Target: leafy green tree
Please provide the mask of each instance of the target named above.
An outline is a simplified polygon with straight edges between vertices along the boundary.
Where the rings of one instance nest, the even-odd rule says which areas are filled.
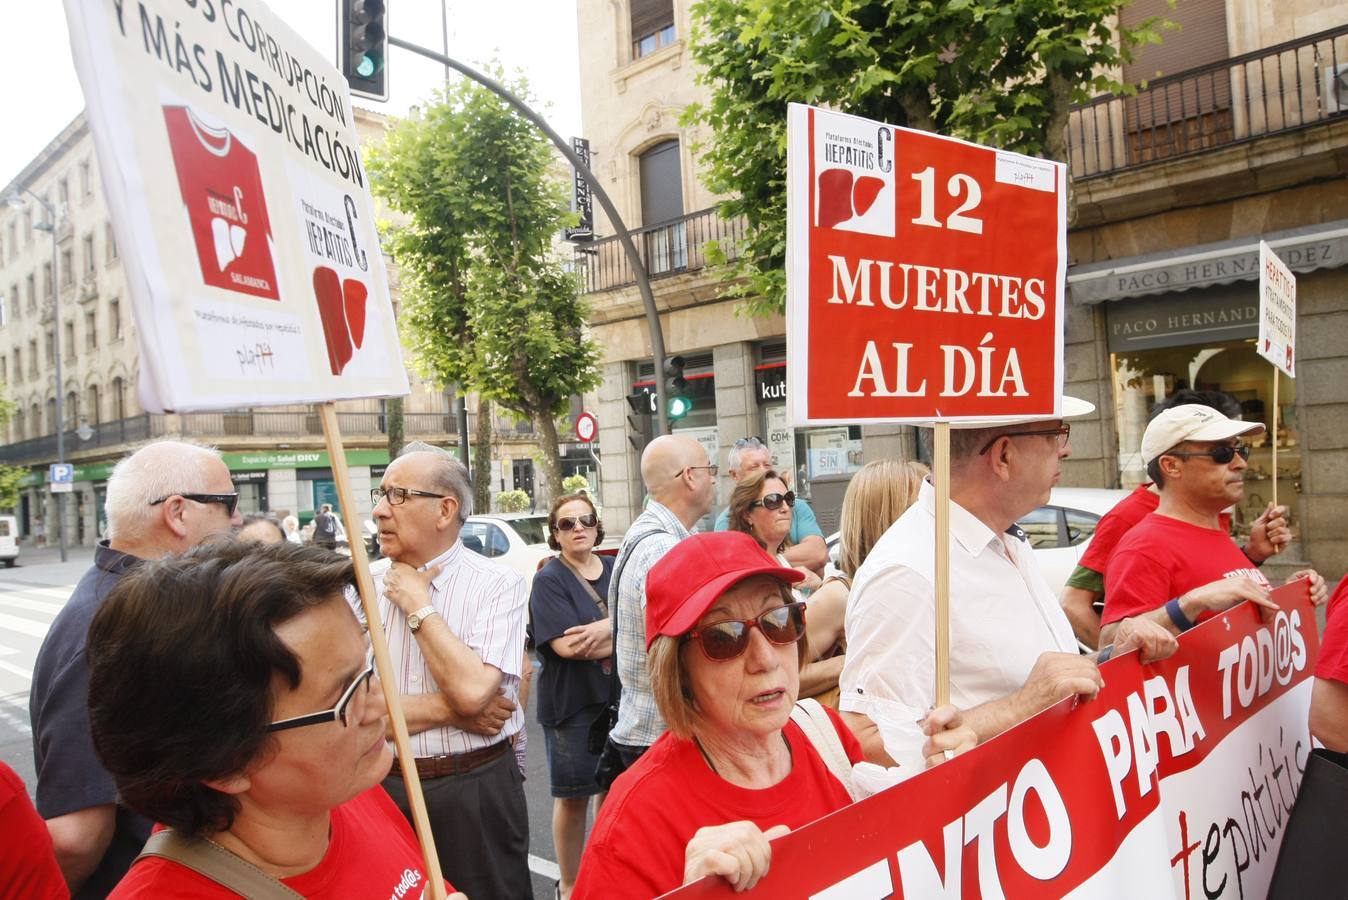
[[[1142,43],[1160,41],[1157,19],[1130,30],[1115,27],[1119,0],[837,0],[823,5],[815,0],[702,0],[694,5],[693,57],[701,67],[699,80],[710,89],[709,103],[689,107],[683,121],[708,125],[712,137],[701,149],[703,180],[712,191],[731,197],[719,207],[723,217],[747,219],[747,236],[724,271],[729,295],[742,297],[757,315],[782,311],[785,297],[786,103],[801,102],[1034,155],[1066,160],[1065,130],[1070,105],[1098,91],[1135,91],[1108,76]],[[728,262],[724,246],[710,249],[711,262]]]
[[[586,308],[580,297],[578,280],[553,246],[560,229],[571,220],[564,178],[558,176],[549,142],[488,89],[466,80],[443,91],[436,103],[392,128],[383,147],[373,149],[368,165],[374,191],[409,221],[385,227],[402,276],[402,327],[414,368],[439,385],[457,381],[508,412],[533,422],[544,452],[544,479],[553,497],[562,489],[556,419],[573,395],[597,386],[599,351],[585,332]],[[527,85],[521,80],[508,87],[527,99]]]
[[[11,509],[15,508],[19,502],[21,481],[29,474],[27,468],[0,464],[0,508]],[[18,412],[18,404],[9,398],[7,392],[7,386],[0,382],[0,429]]]

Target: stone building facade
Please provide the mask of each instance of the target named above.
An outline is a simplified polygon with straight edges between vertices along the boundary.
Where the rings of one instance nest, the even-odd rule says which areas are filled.
[[[1300,318],[1299,378],[1280,384],[1280,431],[1253,452],[1247,501],[1235,518],[1246,528],[1278,479],[1278,499],[1291,505],[1295,540],[1285,566],[1307,562],[1336,577],[1348,569],[1348,550],[1337,537],[1348,527],[1348,364],[1340,350],[1348,334],[1348,193],[1348,3],[1296,0],[1274,5],[1247,0],[1195,0],[1172,9],[1162,0],[1137,0],[1123,11],[1125,25],[1159,14],[1183,25],[1121,72],[1126,82],[1147,84],[1134,98],[1100,97],[1074,110],[1069,127],[1073,217],[1069,230],[1066,392],[1095,402],[1096,414],[1073,422],[1073,456],[1065,465],[1064,484],[1094,487],[1127,486],[1141,481],[1137,450],[1148,407],[1179,387],[1217,388],[1235,394],[1248,417],[1272,418],[1271,375],[1253,352],[1257,304],[1257,243],[1268,239],[1299,276]],[[745,435],[763,435],[826,521],[834,521],[845,481],[860,463],[878,456],[916,453],[910,429],[788,429],[782,416],[785,321],[745,316],[720,297],[703,245],[736,237],[736,224],[720,220],[687,148],[706,136],[678,124],[684,106],[704,99],[687,45],[690,0],[579,0],[583,129],[592,147],[595,173],[635,235],[651,270],[668,354],[683,355],[694,391],[694,411],[676,426],[705,441],[722,467],[731,441]],[[589,402],[599,414],[607,515],[618,526],[629,520],[641,502],[637,447],[651,417],[640,396],[654,376],[642,305],[608,223],[596,212],[598,241],[578,246],[577,263],[586,280],[594,332],[605,351],[604,384]],[[1279,441],[1278,473],[1271,472],[1273,440]]]

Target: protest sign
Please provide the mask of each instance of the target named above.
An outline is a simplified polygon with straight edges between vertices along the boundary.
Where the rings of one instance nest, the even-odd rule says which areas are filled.
[[[1063,376],[1063,290],[1066,262],[1066,169],[1062,164],[794,103],[788,111],[788,212],[787,303],[790,416],[794,425],[990,420],[1058,416]]]
[[[260,2],[182,4],[173,0],[66,2],[72,49],[135,314],[141,351],[140,399],[147,411],[187,411],[407,394],[408,389],[349,92],[338,70]]]
[[[1260,263],[1260,315],[1257,351],[1274,366],[1270,431],[1272,454],[1271,502],[1276,506],[1279,476],[1278,468],[1279,370],[1291,378],[1295,377],[1296,280],[1293,274],[1266,242],[1261,240],[1259,245]]]
[[[723,878],[710,877],[668,895],[683,900],[729,896],[866,900],[885,898],[979,897],[1192,898],[1265,896],[1311,744],[1307,723],[1313,668],[1320,643],[1305,581],[1273,592],[1283,609],[1267,624],[1247,602],[1184,634],[1177,654],[1155,665],[1141,665],[1135,652],[1102,665],[1105,687],[1093,701],[1066,700],[959,757],[773,841],[772,868],[752,892],[735,895]]]

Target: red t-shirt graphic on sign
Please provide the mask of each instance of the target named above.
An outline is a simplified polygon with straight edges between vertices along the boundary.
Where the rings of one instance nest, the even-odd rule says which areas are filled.
[[[165,106],[163,110],[183,202],[189,217],[203,278],[207,285],[279,301],[275,270],[269,245],[272,234],[255,153],[241,144],[229,130],[212,128],[199,121],[186,106]]]

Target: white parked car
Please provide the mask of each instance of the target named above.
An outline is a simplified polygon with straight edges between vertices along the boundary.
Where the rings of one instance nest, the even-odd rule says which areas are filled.
[[[15,516],[0,516],[0,559],[6,567],[15,567],[20,550],[18,540],[18,524]]]
[[[1130,492],[1126,490],[1109,489],[1054,487],[1047,504],[1022,517],[1018,524],[1026,531],[1048,585],[1056,596],[1060,595],[1068,578],[1082,556],[1099,520]],[[831,568],[837,566],[841,533],[835,533],[827,539]]]

